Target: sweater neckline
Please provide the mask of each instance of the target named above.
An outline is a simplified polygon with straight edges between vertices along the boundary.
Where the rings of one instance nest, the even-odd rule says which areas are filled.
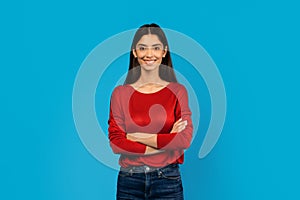
[[[137,93],[145,95],[149,95],[153,94],[151,95],[159,93],[163,91],[169,87],[172,83],[171,81],[170,83],[169,83],[165,86],[159,90],[154,92],[147,93],[141,92],[139,91],[129,84],[127,85],[131,88]]]

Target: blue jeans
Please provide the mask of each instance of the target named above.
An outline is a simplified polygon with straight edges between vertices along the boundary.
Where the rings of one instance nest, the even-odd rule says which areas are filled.
[[[162,168],[152,168],[147,166],[143,166],[128,168],[123,168],[119,171],[117,187],[117,200],[152,200],[164,200],[168,199],[173,200],[183,200],[183,189],[182,184],[181,177],[178,164],[172,164]]]

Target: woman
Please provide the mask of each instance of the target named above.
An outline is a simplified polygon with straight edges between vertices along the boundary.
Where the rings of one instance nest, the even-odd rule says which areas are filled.
[[[114,153],[121,155],[119,161],[121,167],[118,175],[117,192],[117,199],[168,199],[179,200],[183,199],[183,188],[178,164],[182,164],[184,159],[183,150],[189,147],[192,137],[193,128],[191,118],[191,113],[188,104],[188,97],[187,92],[184,86],[178,83],[173,69],[168,42],[163,30],[157,24],[147,24],[140,27],[135,34],[131,48],[129,70],[124,85],[116,87],[112,93],[110,105],[109,132],[110,145]]]

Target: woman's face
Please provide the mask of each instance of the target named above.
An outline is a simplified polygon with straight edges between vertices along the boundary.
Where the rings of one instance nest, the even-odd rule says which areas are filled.
[[[164,47],[161,41],[159,40],[157,35],[152,34],[148,34],[141,37],[136,46],[133,50],[133,55],[137,58],[139,63],[142,68],[143,69],[148,71],[151,70],[157,69],[157,67],[161,64],[162,60],[162,58],[166,56],[167,50],[167,46]]]

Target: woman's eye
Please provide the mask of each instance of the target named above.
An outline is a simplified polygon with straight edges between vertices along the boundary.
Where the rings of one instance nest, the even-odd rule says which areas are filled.
[[[144,51],[146,49],[143,47],[139,47],[140,52],[141,51]]]
[[[158,47],[155,47],[154,50],[160,50],[162,48]]]

